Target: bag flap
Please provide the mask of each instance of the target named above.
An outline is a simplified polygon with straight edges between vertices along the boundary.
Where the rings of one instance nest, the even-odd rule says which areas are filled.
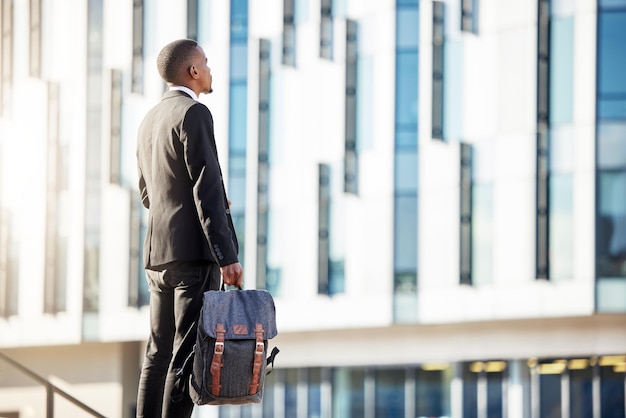
[[[265,332],[264,339],[274,338],[277,334],[274,302],[270,292],[266,290],[252,289],[250,290],[208,291],[204,293],[201,322],[202,330],[212,338],[216,338],[215,330],[218,323],[223,324],[226,330],[225,339],[252,339],[256,338],[254,330],[257,323],[261,324]]]

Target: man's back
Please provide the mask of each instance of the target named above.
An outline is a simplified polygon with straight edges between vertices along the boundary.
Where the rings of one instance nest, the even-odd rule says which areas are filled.
[[[212,256],[200,222],[193,192],[194,182],[190,168],[195,162],[190,160],[201,159],[206,163],[204,155],[198,155],[201,149],[210,152],[214,145],[211,129],[212,125],[210,111],[202,104],[197,102],[183,92],[172,91],[165,94],[163,98],[146,116],[139,129],[138,142],[138,161],[141,178],[145,181],[145,186],[142,190],[142,200],[150,212],[144,257],[146,267],[162,265],[174,261],[214,260]],[[198,125],[206,131],[203,136],[197,134]],[[206,199],[212,196],[202,196]]]

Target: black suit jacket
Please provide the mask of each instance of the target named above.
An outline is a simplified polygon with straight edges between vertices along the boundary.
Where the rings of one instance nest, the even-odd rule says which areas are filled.
[[[238,245],[229,210],[215,143],[212,116],[208,108],[182,91],[173,90],[165,93],[160,103],[150,110],[140,125],[138,133],[137,154],[139,177],[139,188],[144,206],[149,209],[149,218],[144,247],[144,267],[155,268],[174,261],[214,261],[223,266],[238,262]]]

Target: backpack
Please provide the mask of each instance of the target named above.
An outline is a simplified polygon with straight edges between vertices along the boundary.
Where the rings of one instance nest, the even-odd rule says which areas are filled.
[[[267,366],[272,363],[279,350],[275,347],[267,359],[268,341],[277,335],[274,303],[270,292],[265,290],[231,290],[229,291],[205,291],[198,327],[196,343],[194,347],[193,362],[189,384],[189,395],[196,405],[212,405],[258,403],[262,401]]]

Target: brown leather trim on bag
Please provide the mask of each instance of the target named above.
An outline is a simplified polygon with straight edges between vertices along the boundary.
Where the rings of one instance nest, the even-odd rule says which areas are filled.
[[[212,379],[212,384],[210,385],[211,393],[215,396],[219,396],[222,387],[220,383],[222,363],[222,358],[224,351],[224,345],[225,333],[226,331],[222,323],[218,323],[215,330],[216,336],[216,341],[214,347],[214,352],[210,368]]]
[[[251,381],[249,394],[253,395],[257,393],[259,388],[259,380],[262,362],[264,361],[263,356],[265,348],[264,345],[264,330],[261,323],[256,323],[255,329],[256,339],[256,344],[254,360],[252,381]]]

